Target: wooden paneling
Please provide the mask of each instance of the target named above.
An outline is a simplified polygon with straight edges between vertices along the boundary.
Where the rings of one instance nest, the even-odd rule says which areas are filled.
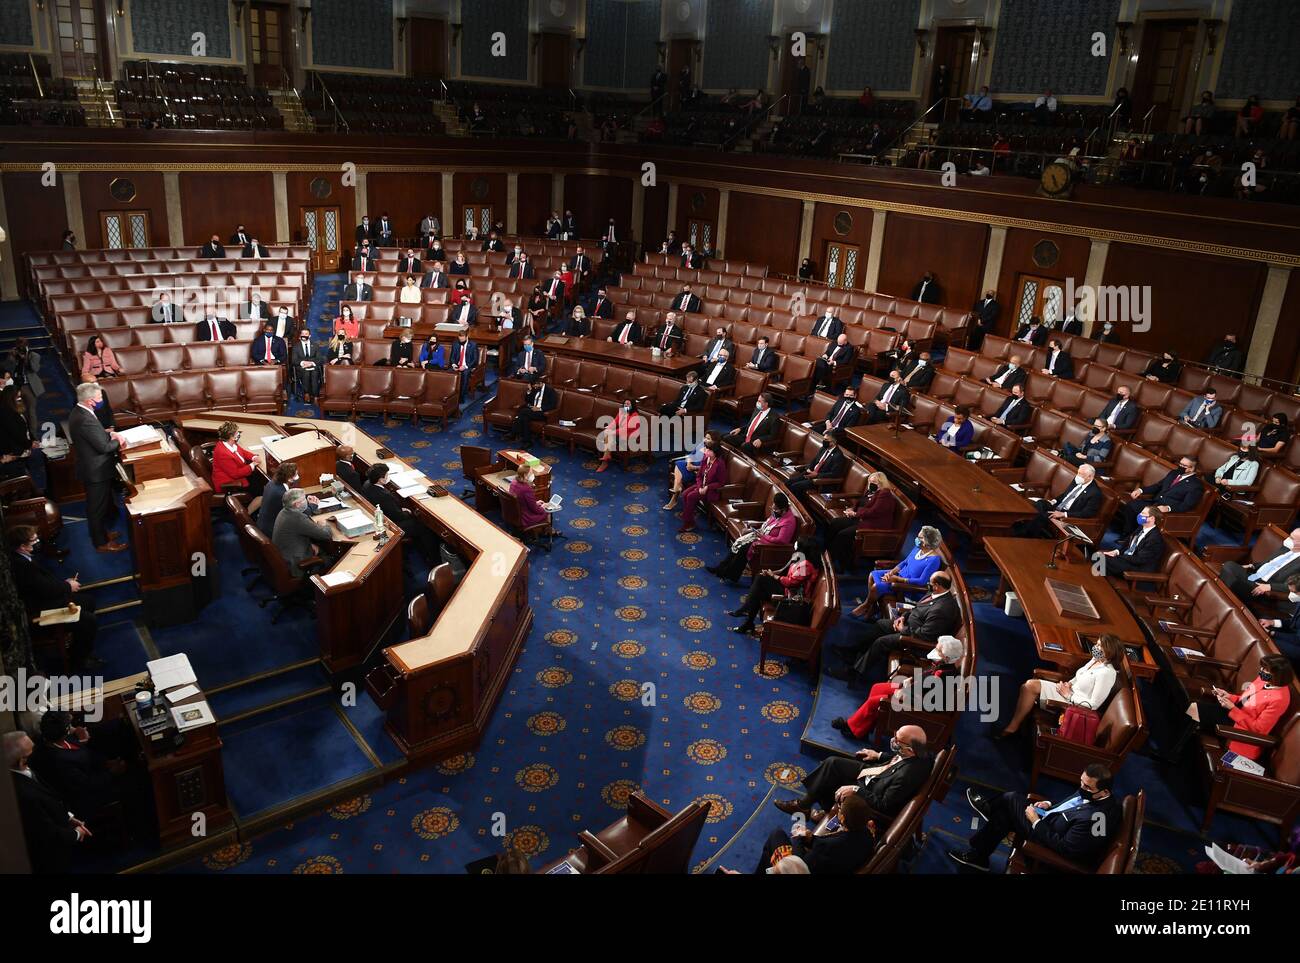
[[[1236,333],[1243,347],[1248,344],[1267,271],[1263,264],[1209,257],[1124,244],[1110,245],[1102,284],[1150,288],[1149,298],[1143,294],[1143,305],[1150,304],[1150,329],[1144,332],[1135,332],[1124,322],[1117,323],[1123,345],[1153,350],[1172,349],[1181,357],[1200,361],[1226,333]]]
[[[816,203],[814,211],[813,227],[809,255],[816,270],[815,278],[824,278],[826,265],[826,248],[828,241],[858,246],[862,254],[855,287],[862,287],[872,230],[873,212],[859,208],[850,208],[840,205],[824,203]],[[848,232],[842,235],[836,230],[835,220],[842,213],[847,214],[851,221]]]
[[[428,213],[441,218],[441,176],[436,173],[400,173],[378,172],[368,174],[366,180],[367,204],[373,225],[384,212],[387,212],[399,238],[413,238],[418,236],[420,222]]]
[[[89,248],[105,247],[99,212],[113,210],[148,210],[152,245],[169,244],[167,214],[162,174],[142,171],[132,171],[124,175],[94,171],[80,173],[79,180],[86,238],[82,238],[82,246]],[[134,183],[136,191],[135,199],[125,202],[117,201],[109,192],[110,184],[120,176],[126,176]],[[231,222],[223,233],[223,240],[235,225]]]
[[[544,231],[545,225],[551,211],[551,193],[552,179],[550,175],[545,173],[521,173],[518,178],[517,214],[517,232],[522,235],[540,236]]]
[[[799,201],[732,191],[729,198],[726,243],[723,253],[728,260],[740,260],[767,264],[773,272],[791,274],[796,272],[802,207]]]
[[[932,272],[941,289],[944,304],[956,307],[970,306],[978,295],[983,273],[989,230],[986,224],[959,222],[891,213],[886,220],[878,285],[881,292],[907,298],[926,271]]]
[[[183,172],[178,175],[185,244],[201,246],[216,232],[224,244],[241,223],[264,244],[272,244],[276,242],[273,175],[268,172],[195,173]],[[166,243],[165,222],[162,236],[155,236],[155,243]]]
[[[660,245],[667,235],[668,227],[668,198],[669,190],[666,185],[660,184],[645,189],[643,224],[636,227],[638,238],[646,250],[657,251]]]
[[[1003,307],[997,333],[1007,333],[1015,316],[1014,300],[1017,294],[1021,275],[1031,275],[1059,280],[1064,284],[1067,278],[1073,278],[1076,287],[1081,286],[1084,280],[1091,246],[1089,239],[1075,236],[1012,228],[1007,231],[1001,270],[997,282],[997,298]],[[1034,251],[1042,241],[1050,241],[1057,247],[1056,263],[1041,267],[1035,262]],[[977,291],[975,297],[981,297],[984,291]],[[968,307],[970,304],[957,304],[956,307]]]
[[[456,220],[453,230],[444,224],[444,233],[459,235],[463,233],[463,228],[460,222],[462,209],[465,205],[492,206],[494,219],[505,223],[506,219],[508,192],[508,179],[505,173],[481,173],[459,172],[454,175],[453,188],[453,209]],[[480,185],[480,193],[475,193],[475,185]]]
[[[614,217],[621,236],[627,230],[631,217],[632,182],[629,178],[577,174],[570,174],[565,177],[565,208],[574,211],[582,237],[590,239],[600,237],[604,232],[610,217]]]
[[[719,191],[714,188],[689,185],[679,185],[675,223],[669,227],[676,231],[679,238],[685,238],[687,222],[694,219],[712,222],[716,225],[720,200]]]
[[[354,231],[360,220],[356,210],[355,190],[351,187],[345,187],[342,183],[342,171],[325,169],[312,172],[287,172],[286,177],[286,191],[291,240],[297,244],[305,243],[302,227],[301,209],[305,207],[317,207],[338,206],[341,212],[341,248],[349,252],[354,244]],[[328,195],[319,198],[312,190],[312,183],[319,178],[324,180],[329,186]]]
[[[1292,269],[1286,291],[1279,320],[1265,371],[1266,377],[1294,383],[1300,380],[1300,270]]]
[[[2,175],[8,222],[5,226],[13,253],[19,295],[26,293],[26,274],[21,259],[25,253],[58,249],[61,243],[62,232],[68,228],[62,178],[52,187],[41,187],[39,172],[9,172]],[[3,297],[7,299],[14,296],[14,291],[3,291]],[[77,238],[79,248],[86,246],[85,238]]]

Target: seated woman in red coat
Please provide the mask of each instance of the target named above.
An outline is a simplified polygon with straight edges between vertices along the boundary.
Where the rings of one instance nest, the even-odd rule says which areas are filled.
[[[211,461],[212,475],[212,486],[215,492],[220,493],[227,486],[247,488],[249,484],[249,478],[257,464],[255,456],[238,444],[240,433],[238,427],[232,422],[225,422],[218,430],[218,441],[214,447]],[[258,497],[249,504],[249,513],[254,514],[262,499]]]
[[[827,524],[829,549],[838,570],[848,572],[852,570],[855,557],[854,549],[857,530],[890,530],[893,526],[898,502],[892,482],[881,472],[874,472],[868,476],[864,497],[856,508],[845,510],[844,517],[832,518]]]
[[[613,452],[627,450],[627,443],[630,438],[636,438],[641,430],[642,422],[635,399],[625,401],[599,438],[599,449],[603,452],[597,472],[603,472],[608,468]]]
[[[1290,685],[1294,675],[1293,668],[1285,655],[1275,654],[1260,658],[1257,678],[1246,684],[1238,695],[1214,686],[1212,695],[1200,698],[1189,705],[1185,714],[1192,720],[1169,754],[1161,757],[1166,761],[1177,761],[1186,743],[1198,732],[1213,735],[1220,724],[1259,735],[1268,735],[1277,722],[1288,709],[1290,701]],[[1263,747],[1229,739],[1226,750],[1256,761],[1263,753]]]
[[[837,717],[832,720],[832,727],[851,737],[865,740],[873,729],[885,703],[892,699],[895,693],[912,685],[914,679],[909,669],[906,673],[888,681],[873,685],[866,700],[848,719]],[[964,645],[961,640],[953,636],[946,635],[939,638],[934,648],[927,655],[928,665],[922,670],[924,675],[940,678],[957,674],[964,654]]]
[[[720,455],[720,442],[710,439],[705,442],[702,461],[696,470],[694,483],[684,490],[682,496],[683,506],[681,532],[693,531],[695,526],[695,513],[701,501],[714,502],[720,500],[722,487],[727,483],[726,466]]]
[[[515,478],[511,481],[509,491],[515,497],[518,504],[521,524],[525,528],[545,522],[549,516],[538,499],[535,491],[533,470],[528,465],[520,465],[516,472]]]
[[[764,605],[772,595],[784,592],[784,597],[789,600],[811,600],[813,591],[821,574],[811,560],[816,553],[816,545],[811,539],[800,539],[796,544],[795,550],[785,567],[779,571],[764,570],[754,578],[750,591],[738,609],[728,613],[732,617],[746,617],[743,624],[732,628],[733,633],[754,634],[756,620]]]
[[[735,540],[725,558],[716,565],[707,567],[710,572],[733,584],[738,584],[748,562],[753,564],[758,547],[762,545],[789,545],[794,542],[799,519],[790,509],[789,497],[783,492],[779,491],[774,494],[771,514],[763,523],[749,522],[750,528]]]

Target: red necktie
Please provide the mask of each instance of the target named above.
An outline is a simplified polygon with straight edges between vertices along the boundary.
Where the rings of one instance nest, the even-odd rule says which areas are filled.
[[[840,412],[835,417],[831,424],[832,429],[838,428],[841,420],[848,409],[849,405],[848,403],[843,403]]]
[[[621,344],[627,344],[630,331],[630,325],[624,324],[619,340]]]
[[[212,340],[220,340],[217,322],[214,320],[210,322],[211,328]]]
[[[763,417],[765,411],[759,411],[753,418],[747,431],[745,439],[747,443],[750,442],[758,424]]]
[[[270,360],[272,357],[272,345],[271,338],[267,336],[264,351],[264,360]]]
[[[811,474],[817,474],[821,466],[830,453],[830,449],[825,449],[821,454],[812,469]]]
[[[671,327],[666,327],[661,342],[661,349],[666,350],[670,336],[671,331]]]

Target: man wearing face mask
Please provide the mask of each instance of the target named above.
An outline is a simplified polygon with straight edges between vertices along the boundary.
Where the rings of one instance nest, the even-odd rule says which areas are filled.
[[[960,606],[951,592],[952,579],[946,572],[936,571],[928,580],[928,593],[914,605],[892,619],[886,618],[867,624],[859,637],[850,646],[832,646],[832,650],[846,665],[828,667],[824,671],[829,677],[856,684],[870,685],[883,680],[882,672],[887,673],[890,654],[904,648],[903,636],[934,644],[941,636],[954,634],[961,628],[962,618]]]
[[[1007,362],[1000,366],[993,375],[985,379],[985,383],[1009,390],[1016,385],[1024,385],[1027,380],[1028,373],[1022,366],[1022,358],[1018,355],[1012,355]]]
[[[1031,803],[1027,794],[1012,792],[992,796],[970,791],[966,796],[972,808],[986,823],[972,836],[967,851],[949,850],[949,857],[961,865],[984,872],[989,871],[989,857],[1009,832],[1015,832],[1020,839],[1034,842],[1071,861],[1092,867],[1099,860],[1122,823],[1121,804],[1112,794],[1113,776],[1107,766],[1093,762],[1081,773],[1078,792],[1059,804],[1043,801]]]
[[[876,397],[866,408],[866,424],[871,425],[890,420],[896,412],[908,409],[910,402],[910,395],[907,388],[902,382],[902,371],[894,368],[889,375],[889,379],[879,390]]]
[[[304,324],[293,347],[290,358],[292,375],[299,391],[307,403],[312,403],[320,393],[322,374],[321,368],[312,343],[310,329]]]
[[[1207,356],[1204,363],[1215,372],[1220,373],[1237,375],[1241,373],[1245,364],[1245,353],[1238,347],[1236,334],[1227,334],[1219,345],[1215,346]]]
[[[1065,522],[1075,519],[1087,519],[1096,517],[1102,505],[1103,497],[1100,487],[1095,480],[1096,470],[1090,465],[1081,465],[1069,486],[1052,498],[1037,498],[1031,499],[1039,515],[1034,518],[1016,522],[1013,526],[1013,536],[1018,537],[1056,538],[1060,535],[1051,520]]]
[[[918,353],[916,359],[900,365],[903,375],[902,384],[911,391],[926,392],[932,383],[935,373],[930,352],[923,351]]]
[[[874,817],[888,824],[923,786],[931,771],[933,762],[927,751],[925,731],[918,725],[901,726],[894,734],[887,750],[862,749],[852,759],[836,756],[828,757],[801,781],[806,793],[798,800],[778,800],[774,804],[778,810],[792,815],[799,813],[811,818],[815,805],[828,809],[850,795],[856,795],[871,807]]]
[[[1259,564],[1243,564],[1233,561],[1225,562],[1220,570],[1220,578],[1243,602],[1272,593],[1286,593],[1288,580],[1293,576],[1300,575],[1300,528],[1293,530],[1269,559]]]
[[[1099,343],[1114,344],[1119,344],[1119,333],[1111,321],[1104,321],[1100,327],[1100,330],[1095,333],[1095,338]]]
[[[868,826],[873,815],[870,806],[858,795],[849,792],[839,803],[837,811],[833,814],[834,822],[828,822],[819,835],[806,823],[795,825],[788,833],[779,827],[770,833],[753,874],[765,874],[785,871],[775,868],[785,859],[801,859],[808,875],[847,875],[855,873],[868,861],[875,846],[875,838]]]
[[[35,617],[45,610],[63,608],[74,603],[82,610],[77,621],[69,624],[71,634],[70,659],[74,667],[80,671],[94,670],[106,664],[92,653],[97,630],[93,604],[81,592],[81,583],[75,578],[62,579],[50,573],[36,562],[35,554],[42,542],[35,526],[19,525],[11,529],[9,542],[14,547],[9,560],[18,596],[24,603],[29,617]]]
[[[1136,517],[1136,529],[1125,539],[1120,548],[1101,553],[1105,559],[1104,570],[1108,576],[1120,576],[1129,571],[1154,572],[1159,568],[1165,554],[1164,536],[1160,533],[1155,509],[1147,507],[1142,509]]]
[[[1211,431],[1219,425],[1223,415],[1223,407],[1217,403],[1217,392],[1212,389],[1207,389],[1202,398],[1194,398],[1190,400],[1180,413],[1179,417],[1183,424],[1202,430]]]
[[[1179,467],[1172,470],[1157,483],[1133,489],[1130,493],[1131,501],[1123,506],[1119,514],[1121,534],[1127,535],[1136,529],[1138,514],[1145,509],[1152,508],[1160,514],[1189,512],[1199,504],[1205,487],[1197,472],[1197,460],[1191,456],[1183,456],[1180,460]]]
[[[1081,446],[1077,446],[1070,442],[1065,442],[1057,454],[1066,461],[1081,466],[1088,463],[1101,464],[1110,460],[1114,443],[1110,435],[1107,423],[1099,417],[1093,422],[1093,432],[1083,442]]]
[[[1126,386],[1120,386],[1117,390],[1116,396],[1107,403],[1098,416],[1102,420],[1111,428],[1122,431],[1128,430],[1135,427],[1141,411],[1137,404],[1131,400],[1130,389]]]
[[[857,391],[850,385],[846,385],[840,399],[832,407],[824,420],[804,423],[804,427],[809,428],[820,433],[835,430],[845,430],[859,424],[864,409],[857,399]]]
[[[757,399],[754,412],[749,421],[726,435],[723,440],[738,447],[747,454],[758,454],[770,446],[775,437],[778,425],[778,418],[770,409],[770,398],[765,392]]]
[[[274,532],[274,523],[283,506],[284,495],[289,489],[299,487],[300,481],[295,462],[284,462],[277,466],[271,481],[264,487],[261,504],[256,514],[257,528],[270,539]],[[309,516],[314,514],[319,501],[317,497],[308,495],[306,500],[307,506],[303,513]]]

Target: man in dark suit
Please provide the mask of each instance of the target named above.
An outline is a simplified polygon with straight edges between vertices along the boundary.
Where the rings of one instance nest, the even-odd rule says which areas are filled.
[[[994,424],[1013,429],[1023,428],[1029,424],[1032,414],[1032,406],[1025,397],[1023,384],[1016,383],[1011,389],[1010,395],[989,419]]]
[[[727,336],[724,327],[718,327],[715,332],[715,336],[708,342],[702,357],[706,362],[715,362],[724,350],[730,358],[735,356],[735,345]]]
[[[824,420],[805,423],[805,426],[819,432],[825,432],[835,430],[845,430],[858,424],[864,413],[863,405],[858,401],[855,389],[850,385],[846,385],[840,398],[831,408]]]
[[[730,360],[730,353],[724,348],[719,352],[716,360],[706,365],[703,369],[702,382],[707,387],[725,388],[733,384],[735,380],[734,367]]]
[[[528,389],[524,401],[517,410],[511,427],[510,437],[518,436],[522,445],[526,448],[532,443],[532,429],[534,422],[544,423],[548,414],[558,406],[558,397],[554,388],[542,381],[535,381]]]
[[[1044,367],[1041,369],[1041,373],[1047,375],[1063,379],[1074,379],[1074,369],[1073,360],[1069,352],[1065,350],[1060,340],[1056,338],[1051,338],[1048,343],[1048,352]]]
[[[1170,471],[1158,483],[1134,488],[1130,494],[1132,500],[1121,508],[1121,534],[1128,535],[1136,529],[1138,513],[1149,507],[1162,514],[1188,512],[1196,508],[1200,501],[1205,488],[1203,480],[1197,475],[1197,461],[1193,456],[1185,455],[1180,459],[1179,467]]]
[[[25,605],[28,616],[34,618],[44,610],[65,608],[71,603],[75,603],[82,609],[78,621],[70,623],[71,641],[71,659],[78,668],[96,668],[104,664],[92,655],[97,628],[92,605],[80,593],[81,583],[75,578],[61,579],[47,571],[36,562],[35,555],[40,545],[39,533],[34,526],[18,525],[11,530],[10,539],[13,550],[10,556],[10,564],[17,593]]]
[[[462,331],[458,336],[457,342],[453,344],[449,353],[448,366],[449,370],[460,372],[460,395],[462,402],[466,396],[471,375],[479,361],[479,352],[477,343],[469,341],[467,332]]]
[[[630,345],[639,344],[642,336],[641,326],[636,320],[636,315],[634,311],[628,311],[623,322],[616,326],[607,341],[619,344]]]
[[[1249,602],[1253,597],[1264,596],[1274,593],[1284,594],[1288,592],[1288,581],[1300,572],[1300,528],[1296,528],[1269,559],[1256,565],[1229,561],[1223,564],[1220,570],[1220,578],[1241,600]]]
[[[268,322],[263,329],[263,335],[253,341],[251,348],[251,360],[254,365],[283,364],[287,357],[287,346],[284,340],[275,335],[273,324]]]
[[[524,334],[522,351],[518,352],[513,360],[514,373],[515,377],[531,380],[539,379],[545,375],[547,365],[545,357],[541,351],[535,347],[532,335]]]
[[[1023,368],[1021,356],[1017,355],[1012,355],[1007,362],[998,367],[992,376],[985,379],[985,383],[1009,390],[1016,385],[1024,385],[1027,380],[1028,372]]]
[[[926,392],[932,383],[935,371],[930,352],[923,351],[918,353],[917,357],[901,367],[903,384],[911,391]]]
[[[1094,336],[1097,341],[1101,343],[1112,344],[1120,344],[1119,333],[1112,322],[1107,320],[1102,323],[1099,329],[1094,329]]]
[[[194,335],[194,341],[215,341],[232,340],[237,337],[237,328],[226,318],[209,315],[195,324]]]
[[[318,349],[313,345],[309,326],[304,325],[294,342],[290,352],[290,378],[305,402],[312,403],[320,393],[323,377],[322,361],[318,356]]]
[[[828,757],[803,779],[804,794],[799,800],[778,800],[774,804],[780,812],[810,816],[816,804],[827,810],[852,793],[870,805],[874,817],[887,825],[920,790],[932,773],[933,759],[927,752],[925,731],[918,725],[905,725],[896,730],[889,750],[860,749],[853,760],[838,755]]]
[[[124,552],[128,546],[119,540],[119,532],[111,528],[119,514],[113,491],[118,453],[121,447],[121,439],[115,431],[106,431],[95,414],[95,408],[102,396],[102,390],[97,383],[83,383],[76,387],[77,402],[69,416],[68,425],[69,439],[75,452],[77,475],[86,489],[86,514],[91,540],[98,552]]]
[[[1223,339],[1206,357],[1204,364],[1215,372],[1236,375],[1240,374],[1244,369],[1246,359],[1245,354],[1238,345],[1236,334],[1228,333]]]
[[[474,326],[477,322],[478,316],[478,310],[472,299],[467,298],[450,310],[449,319],[452,323]]]
[[[798,497],[803,497],[815,489],[818,481],[842,478],[847,471],[848,463],[838,443],[838,434],[834,431],[827,431],[823,437],[823,444],[817,455],[808,463],[797,468],[788,484],[791,493]]]
[[[428,527],[403,507],[400,501],[387,487],[389,467],[385,462],[378,462],[368,469],[361,495],[372,504],[383,510],[385,518],[397,524],[402,530],[405,537],[411,539],[429,563],[440,557],[439,547],[440,541]]]
[[[1047,801],[1032,803],[1024,793],[1008,792],[998,795],[986,795],[971,789],[967,791],[968,803],[986,823],[969,839],[969,850],[949,850],[949,857],[963,866],[985,872],[989,871],[989,857],[1009,832],[1014,831],[1019,839],[1033,842],[1067,859],[1092,868],[1099,862],[1122,823],[1122,803],[1112,795],[1113,775],[1102,763],[1091,763],[1082,772],[1077,793],[1056,806]]]
[[[942,302],[942,293],[933,273],[927,271],[914,288],[911,294],[911,300],[929,304],[938,304]]]
[[[748,369],[762,373],[769,373],[776,370],[779,363],[779,359],[775,351],[770,348],[768,337],[760,337],[750,361],[744,366]]]
[[[685,383],[675,400],[664,404],[660,408],[660,414],[666,416],[684,416],[698,414],[703,410],[708,395],[700,383],[697,373],[692,370],[686,373]]]
[[[1062,320],[1060,327],[1063,334],[1075,336],[1082,336],[1084,327],[1083,322],[1073,311]]]
[[[566,287],[560,271],[556,270],[551,279],[547,281],[543,291],[550,308],[555,309],[564,303],[566,295]]]
[[[421,274],[423,265],[421,259],[417,256],[414,248],[408,247],[399,263],[398,268],[399,273],[417,275]]]
[[[901,409],[906,410],[910,404],[910,395],[907,388],[902,383],[902,372],[896,369],[890,372],[890,378],[878,391],[875,399],[866,408],[866,425],[876,424],[891,419],[895,411]]]
[[[1154,572],[1161,566],[1165,553],[1164,537],[1159,530],[1158,515],[1154,508],[1146,507],[1136,515],[1136,530],[1126,537],[1119,548],[1101,553],[1104,559],[1104,571],[1106,575],[1121,576],[1127,571]]]
[[[771,409],[771,398],[765,392],[757,399],[754,413],[748,422],[742,424],[725,436],[723,440],[738,447],[747,454],[756,455],[770,447],[778,429],[779,418]]]
[[[253,291],[250,295],[250,301],[240,307],[240,320],[268,321],[271,316],[271,308],[262,298],[259,292]]]
[[[928,584],[929,592],[912,607],[892,620],[886,618],[867,625],[852,646],[832,646],[832,651],[846,663],[844,667],[829,667],[824,671],[833,678],[852,683],[859,682],[869,685],[885,679],[890,656],[904,647],[903,635],[927,642],[936,643],[940,636],[956,634],[962,624],[961,606],[951,591],[951,578],[945,571],[936,571],[930,578]]]
[[[703,269],[704,265],[704,260],[702,256],[695,251],[691,245],[685,244],[684,243],[680,260],[680,267],[688,269]]]
[[[593,268],[593,262],[582,246],[578,246],[573,257],[568,262],[569,269],[573,272],[575,280],[575,286],[577,290],[587,290]]]
[[[810,875],[852,875],[867,863],[875,847],[875,838],[870,831],[871,808],[867,802],[854,793],[849,793],[839,803],[836,830],[818,835],[806,824],[797,825],[788,833],[782,829],[774,829],[767,839],[753,874],[764,874],[777,871],[772,868],[785,857],[776,855],[782,852],[802,860]]]
[[[293,317],[289,314],[287,305],[282,305],[277,308],[271,321],[276,337],[288,339],[293,335],[296,323]]]
[[[842,370],[846,367],[852,372],[855,349],[849,342],[847,334],[841,333],[835,341],[827,345],[823,355],[816,360],[814,371],[815,384],[820,387],[829,387],[832,376],[835,372]]]
[[[996,298],[996,290],[989,289],[983,298],[975,302],[971,311],[971,318],[976,322],[970,334],[969,349],[978,351],[985,336],[994,330],[1000,314],[1000,305]]]
[[[112,744],[112,724],[98,727],[99,739],[92,740],[91,732],[84,726],[75,725],[71,713],[50,709],[40,717],[40,742],[32,754],[31,765],[40,772],[42,781],[55,790],[71,809],[93,816],[112,803],[121,801],[126,787],[121,778],[126,772],[125,762]]]
[[[381,215],[371,234],[371,239],[376,247],[391,247],[395,245],[395,234],[391,220],[386,212]]]
[[[1020,325],[1014,337],[1015,341],[1038,347],[1043,346],[1046,342],[1048,331],[1042,324],[1041,318],[1034,316],[1030,318],[1028,324]]]
[[[241,253],[241,257],[248,258],[253,257],[265,259],[269,257],[269,252],[266,246],[262,245],[258,239],[254,238],[243,246]]]
[[[823,316],[819,317],[812,325],[811,334],[829,340],[835,340],[845,330],[841,319],[833,313],[832,307],[828,305]]]
[[[664,325],[652,336],[650,344],[664,352],[672,351],[679,352],[683,346],[685,335],[684,329],[680,325],[675,311],[666,312]]]
[[[355,452],[353,447],[349,445],[340,445],[336,451],[336,463],[334,473],[338,478],[348,484],[355,490],[359,491],[362,486],[362,482],[353,462]]]
[[[1103,502],[1103,494],[1095,479],[1095,469],[1090,465],[1081,465],[1071,483],[1053,498],[1031,498],[1038,513],[1034,518],[1016,522],[1013,526],[1013,534],[1017,537],[1026,538],[1030,537],[1047,538],[1059,537],[1058,530],[1051,523],[1052,519],[1058,520],[1095,518],[1100,510]]]
[[[1104,406],[1098,417],[1105,421],[1111,429],[1124,430],[1133,428],[1136,424],[1141,413],[1139,406],[1131,400],[1131,392],[1128,386],[1122,385],[1117,388],[1116,396]]]
[[[356,274],[353,281],[345,286],[342,296],[340,301],[367,302],[373,300],[373,290],[365,274]]]
[[[424,274],[420,286],[425,289],[445,289],[450,287],[449,278],[441,261],[434,261],[431,269]]]
[[[281,511],[277,515],[273,528],[272,542],[287,564],[292,578],[301,578],[305,574],[302,563],[316,555],[315,544],[328,544],[334,541],[330,529],[320,523],[313,521],[307,514],[308,502],[306,493],[301,489],[290,489],[283,495]]]
[[[176,305],[171,303],[169,292],[160,292],[159,300],[152,305],[150,323],[175,323],[181,319],[181,314]]]
[[[577,239],[579,235],[578,225],[575,216],[571,210],[565,210],[562,224],[563,232],[569,240]]]
[[[692,291],[692,287],[689,283],[684,285],[682,291],[677,295],[672,304],[672,309],[676,311],[690,313],[696,313],[700,311],[701,305],[700,299]]]
[[[606,287],[602,286],[597,290],[597,297],[593,304],[590,316],[594,318],[608,319],[612,319],[614,307],[608,296],[608,292]]]
[[[488,237],[481,243],[481,252],[488,252],[499,253],[505,250],[504,244],[498,236],[496,231],[490,231]]]
[[[515,261],[510,265],[508,277],[512,279],[535,279],[536,276],[534,266],[526,253],[521,253]]]
[[[354,232],[355,243],[359,245],[363,242],[367,242],[371,240],[372,232],[372,227],[368,215],[363,215],[361,222],[356,228]]]
[[[0,748],[3,752],[5,766],[10,772],[18,804],[21,823],[33,872],[45,874],[63,874],[69,871],[78,844],[91,836],[91,832],[82,821],[69,811],[68,804],[30,768],[29,763],[35,745],[23,731],[13,731],[0,736]]]
[[[229,246],[242,248],[249,243],[252,238],[251,234],[246,230],[245,225],[240,224],[228,240]]]
[[[198,254],[198,258],[221,259],[226,257],[225,247],[221,243],[217,234],[211,236],[210,240],[201,247]]]
[[[369,247],[357,249],[357,250],[349,265],[350,270],[355,271],[375,271],[377,268],[376,260],[372,257]]]

